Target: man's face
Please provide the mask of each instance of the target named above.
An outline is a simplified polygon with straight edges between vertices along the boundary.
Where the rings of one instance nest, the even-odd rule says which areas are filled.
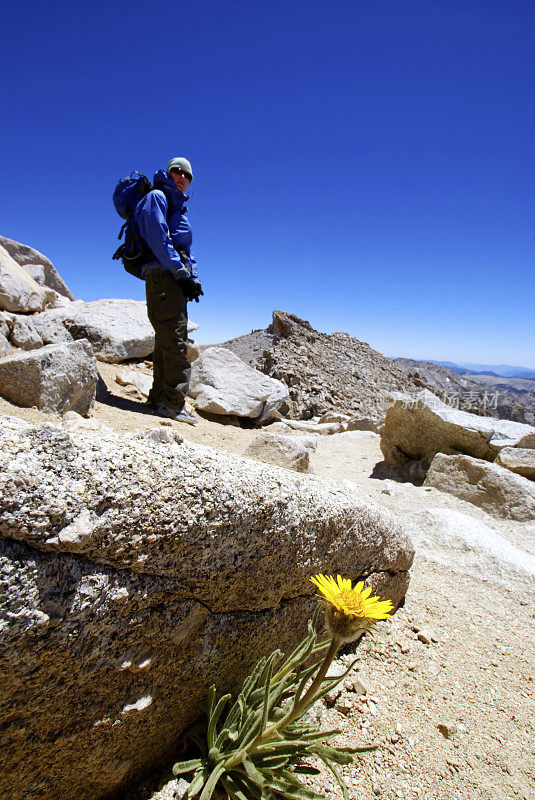
[[[170,171],[170,175],[174,182],[176,188],[180,190],[183,193],[185,193],[191,182],[189,176],[184,172],[178,168],[172,168]]]

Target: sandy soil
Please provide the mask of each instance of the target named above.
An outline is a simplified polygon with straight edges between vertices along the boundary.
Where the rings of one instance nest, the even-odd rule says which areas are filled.
[[[380,745],[378,750],[343,770],[351,798],[361,800],[411,798],[430,800],[535,800],[534,757],[534,703],[535,657],[532,598],[487,580],[458,572],[454,563],[448,568],[416,555],[405,605],[390,622],[381,623],[375,639],[368,638],[357,648],[357,676],[363,687],[349,680],[332,708],[322,703],[317,710],[321,726],[341,728],[340,743]],[[373,468],[381,459],[378,436],[361,437],[318,437],[318,447],[312,458],[312,470],[319,475],[353,482],[356,492],[402,515],[424,508],[451,508],[481,520],[527,552],[535,552],[535,525],[497,521],[471,505],[433,489],[370,478]],[[115,383],[116,366],[98,365],[111,394],[95,406],[92,417],[122,433],[159,426],[162,422],[147,412],[140,399],[131,396]],[[201,420],[196,428],[166,420],[187,439],[242,455],[258,431]],[[129,799],[147,800],[151,797],[166,800],[178,796],[176,781],[165,782],[163,789],[154,795],[154,781],[143,784]],[[0,413],[16,415],[35,422],[59,420],[34,409],[19,409],[0,399]],[[316,784],[329,798],[342,798],[331,777],[325,772]]]

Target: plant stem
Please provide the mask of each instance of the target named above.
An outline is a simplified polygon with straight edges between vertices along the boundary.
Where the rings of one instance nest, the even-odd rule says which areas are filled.
[[[312,701],[317,691],[321,685],[341,643],[341,639],[337,637],[333,637],[328,650],[320,667],[311,685],[307,691],[303,696],[281,720],[269,727],[262,733],[259,734],[252,742],[232,756],[225,764],[225,770],[229,770],[236,766],[241,760],[241,754],[245,751],[249,755],[259,747],[270,741],[278,731],[282,730],[300,717],[306,708]]]

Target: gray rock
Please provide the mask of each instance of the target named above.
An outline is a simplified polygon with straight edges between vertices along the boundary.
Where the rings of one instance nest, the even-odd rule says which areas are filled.
[[[245,451],[244,455],[257,460],[273,464],[304,473],[308,472],[310,459],[309,449],[299,440],[303,437],[291,437],[267,432],[263,432],[258,435]]]
[[[356,418],[354,417],[347,421],[345,430],[350,431],[366,431],[377,432],[383,423],[368,417]]]
[[[184,440],[181,434],[172,428],[162,428],[160,427],[147,430],[134,434],[135,439],[149,440],[157,443],[174,445],[175,444],[181,444]]]
[[[88,342],[83,340],[73,343],[47,346],[34,351],[0,358],[0,394],[9,401],[21,406],[30,407],[34,406],[42,410],[61,414],[71,410],[76,411],[83,415],[87,414],[93,403],[98,375],[96,360]]]
[[[13,326],[11,333],[11,342],[14,346],[24,350],[30,350],[37,349],[43,346],[43,341],[32,322],[31,317],[24,317],[20,315],[16,315],[14,319]]]
[[[15,315],[9,312],[4,311],[0,311],[0,332],[7,340],[10,337],[13,326]]]
[[[292,440],[300,442],[305,448],[311,452],[317,451],[317,443],[318,441],[316,437],[309,435],[302,435],[298,434],[296,435],[292,435]]]
[[[96,419],[92,418],[85,418],[75,411],[67,411],[62,415],[61,424],[62,428],[68,431],[75,432],[82,434],[87,433],[92,434],[96,432],[104,432],[111,435],[111,429],[103,423]]]
[[[72,294],[62,279],[49,259],[38,251],[28,246],[5,237],[0,236],[0,244],[18,264],[31,274],[31,270],[37,265],[43,269],[43,284],[58,293],[72,300],[74,299]]]
[[[268,432],[275,433],[285,435],[289,435],[296,436],[301,435],[288,426],[284,420],[278,420],[269,424]]]
[[[215,681],[219,692],[236,689],[257,658],[278,646],[287,653],[302,637],[315,602],[310,574],[320,571],[356,578],[367,575],[374,592],[399,603],[405,592],[413,548],[391,514],[370,503],[364,503],[336,483],[292,473],[188,442],[177,445],[100,431],[72,433],[49,424],[34,426],[12,417],[3,417],[0,426],[0,531],[1,605],[0,690],[3,769],[0,773],[0,795],[15,800],[34,799],[98,800],[151,770],[175,747],[179,736],[202,712],[208,686]]]
[[[517,447],[506,447],[501,450],[495,460],[495,463],[509,470],[532,480],[535,480],[535,449],[529,449]]]
[[[0,359],[11,354],[12,350],[11,346],[8,340],[4,334],[0,332]]]
[[[0,243],[0,308],[14,313],[27,313],[42,310],[51,296],[48,290],[38,285],[18,263],[11,257],[6,249]]]
[[[199,357],[201,352],[198,344],[188,338],[187,345],[187,358],[191,365],[194,361]]]
[[[326,423],[339,422],[337,423],[345,422],[349,422],[352,416],[345,414],[341,413],[337,413],[333,411],[328,411],[319,418],[318,423]]]
[[[439,453],[434,457],[423,485],[434,486],[442,491],[450,493],[483,509],[489,513],[499,517],[521,521],[535,520],[535,487],[531,481],[495,464],[464,455],[449,456]]]
[[[45,269],[44,265],[40,264],[29,264],[23,263],[21,265],[26,272],[41,286],[45,286]]]
[[[98,358],[106,362],[116,363],[130,359],[142,360],[152,353],[154,346],[154,333],[147,316],[145,302],[141,301],[114,299],[105,299],[91,302],[76,301],[65,307],[48,310],[34,316],[32,320],[43,341],[47,343],[75,340],[85,338],[90,342]]]
[[[288,411],[288,407],[289,392],[287,386],[283,383],[266,375],[268,381],[271,381],[270,388],[270,393],[264,404],[261,414],[256,420],[257,425],[264,425],[269,423],[273,420],[280,419],[281,415],[281,411],[284,412]],[[254,368],[252,372],[259,373]]]
[[[131,385],[135,387],[144,398],[148,397],[153,381],[152,375],[133,369],[129,369],[123,368],[117,372],[116,381],[119,385],[126,386]]]
[[[70,305],[72,301],[65,296],[55,291],[56,290],[49,289],[50,299],[48,299],[46,305],[46,309],[64,308]]]
[[[189,394],[193,399],[197,409],[218,415],[229,415],[254,419],[264,423],[269,419],[273,411],[282,408],[289,394],[286,386],[250,367],[232,352],[219,347],[210,347],[202,352],[201,356],[193,362]]]
[[[471,516],[452,509],[432,508],[410,514],[405,517],[405,523],[408,533],[414,541],[418,553],[428,559],[462,574],[466,574],[517,590],[522,593],[533,593],[535,589],[535,557],[507,541],[496,529]]]
[[[310,420],[302,421],[304,420],[286,419],[285,424],[296,431],[322,435],[331,435],[339,432],[343,430],[343,423],[336,422],[328,423],[320,423]]]
[[[394,467],[400,466],[402,462],[426,460],[428,464],[437,453],[465,453],[474,457],[493,461],[501,448],[508,446],[535,448],[535,428],[526,424],[480,416],[451,408],[425,389],[416,395],[412,396],[395,393],[391,395],[392,404],[387,411],[381,438],[381,449],[387,463]]]
[[[45,344],[55,344],[75,341],[75,336],[63,325],[64,309],[48,309],[41,313],[32,316],[32,323]],[[83,304],[83,301],[75,301],[71,304],[79,309]]]

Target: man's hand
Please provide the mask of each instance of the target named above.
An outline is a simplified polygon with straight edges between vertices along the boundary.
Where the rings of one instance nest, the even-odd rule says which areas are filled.
[[[179,281],[179,283],[186,299],[191,301],[194,300],[198,302],[200,296],[204,294],[201,284],[198,278],[194,278],[190,277]]]

